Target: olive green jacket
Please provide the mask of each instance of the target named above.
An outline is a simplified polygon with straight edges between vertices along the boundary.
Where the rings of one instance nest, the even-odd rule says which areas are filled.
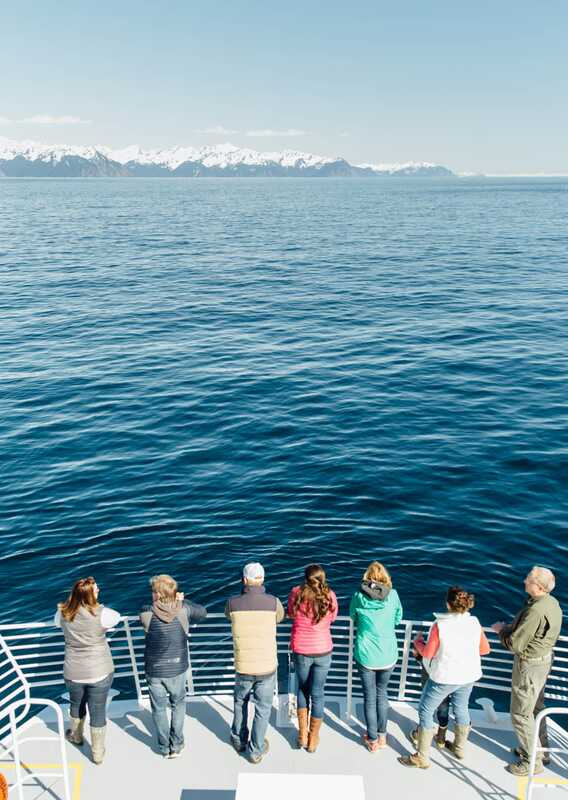
[[[562,611],[558,602],[553,596],[548,594],[535,598],[529,597],[522,608],[516,616],[511,625],[505,626],[499,635],[502,643],[506,648],[520,657],[530,659],[539,658],[550,654],[560,634],[562,623]]]

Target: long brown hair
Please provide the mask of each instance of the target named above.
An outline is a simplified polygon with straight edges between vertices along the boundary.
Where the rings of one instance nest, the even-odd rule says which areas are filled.
[[[315,623],[319,623],[333,607],[330,588],[327,583],[325,571],[320,564],[309,564],[305,570],[305,580],[297,593],[294,603],[294,617],[303,603],[306,603]]]
[[[64,603],[59,604],[59,609],[64,619],[68,621],[73,621],[78,612],[81,607],[85,607],[91,614],[95,615],[96,609],[99,605],[95,594],[96,581],[93,577],[81,578],[75,583],[69,596]]]

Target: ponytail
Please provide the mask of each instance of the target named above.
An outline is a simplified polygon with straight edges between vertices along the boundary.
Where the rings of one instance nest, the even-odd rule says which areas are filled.
[[[448,589],[446,597],[446,601],[452,612],[463,614],[473,608],[475,604],[475,596],[472,594],[467,592],[460,587],[455,586]]]

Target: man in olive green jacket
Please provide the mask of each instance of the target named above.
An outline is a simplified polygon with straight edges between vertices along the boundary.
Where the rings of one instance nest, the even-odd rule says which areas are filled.
[[[515,752],[519,760],[506,767],[513,775],[522,776],[528,775],[530,754],[534,732],[534,718],[544,707],[544,694],[547,677],[551,669],[553,650],[560,633],[562,624],[562,611],[558,602],[550,593],[555,587],[555,575],[548,569],[535,566],[525,578],[525,589],[529,597],[510,625],[500,622],[496,623],[491,627],[498,634],[503,645],[515,655],[512,676],[511,719],[519,744]],[[549,761],[548,754],[537,753],[535,773],[543,772],[543,764]],[[545,720],[539,729],[540,747],[549,747]]]

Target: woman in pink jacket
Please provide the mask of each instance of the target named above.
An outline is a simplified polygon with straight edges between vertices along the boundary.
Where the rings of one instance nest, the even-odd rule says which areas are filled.
[[[315,752],[319,743],[319,735],[324,713],[324,688],[331,662],[333,646],[330,629],[331,623],[337,618],[338,606],[336,595],[327,584],[325,572],[319,564],[312,564],[305,568],[305,580],[303,584],[292,589],[288,601],[288,614],[293,620],[290,646],[293,656],[298,683],[297,700],[298,726],[299,725],[297,746],[311,753]],[[310,706],[311,714],[308,725]]]

